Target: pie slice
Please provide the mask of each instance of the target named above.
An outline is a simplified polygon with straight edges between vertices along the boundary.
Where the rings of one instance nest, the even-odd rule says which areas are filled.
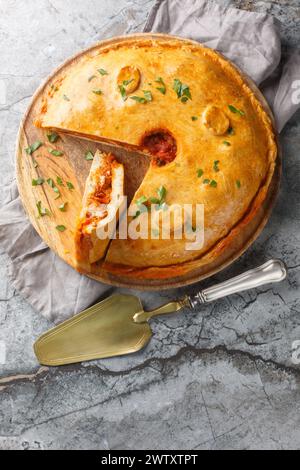
[[[140,200],[149,201],[155,199],[160,188],[165,188],[165,201],[171,209],[176,204],[204,205],[204,244],[197,249],[187,250],[185,239],[130,239],[112,239],[106,258],[106,269],[120,272],[132,269],[139,271],[141,277],[151,267],[179,266],[196,259],[210,262],[219,256],[252,220],[265,200],[274,171],[277,155],[276,138],[271,118],[257,92],[235,66],[219,54],[192,41],[173,38],[166,40],[143,36],[126,38],[97,46],[87,54],[75,59],[59,72],[46,91],[36,125],[99,140],[128,148],[134,148],[152,155],[152,163],[131,204],[132,212]],[[78,245],[90,263],[102,257],[107,247],[107,242],[96,241],[93,229],[89,227],[88,242]],[[139,214],[135,215],[128,221],[149,217],[146,212]]]
[[[75,248],[77,268],[82,271],[91,272],[91,266],[104,258],[108,245],[115,230],[119,214],[120,203],[124,194],[124,174],[123,165],[117,162],[111,154],[105,154],[97,151],[94,157],[88,178],[87,178],[85,190],[82,202],[82,208],[75,235]]]

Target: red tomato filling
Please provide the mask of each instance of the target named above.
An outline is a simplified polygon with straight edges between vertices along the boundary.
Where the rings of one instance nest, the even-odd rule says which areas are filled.
[[[152,162],[158,166],[163,166],[168,163],[172,162],[176,158],[177,147],[176,142],[172,135],[167,132],[163,131],[157,131],[144,137],[142,144],[142,146],[154,157]]]

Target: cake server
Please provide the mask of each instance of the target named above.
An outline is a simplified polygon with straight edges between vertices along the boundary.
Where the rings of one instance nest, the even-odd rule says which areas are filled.
[[[187,296],[180,300],[171,302],[151,311],[144,311],[140,299],[132,295],[117,294],[109,297],[59,325],[41,336],[34,345],[34,351],[40,363],[44,365],[55,366],[133,353],[143,348],[150,340],[152,333],[149,322],[153,317],[179,311],[185,308],[193,310],[199,309],[202,304],[208,303],[235,293],[241,292],[252,288],[256,288],[269,283],[279,282],[285,279],[287,274],[286,268],[283,262],[279,260],[270,260],[265,264],[219,284],[200,291],[194,295]]]

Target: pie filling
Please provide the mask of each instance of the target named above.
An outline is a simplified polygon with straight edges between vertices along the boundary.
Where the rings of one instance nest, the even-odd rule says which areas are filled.
[[[142,139],[141,146],[144,150],[150,153],[153,157],[153,164],[157,166],[163,166],[171,162],[176,158],[177,148],[176,140],[174,138],[168,131],[160,130],[155,130],[148,134]]]

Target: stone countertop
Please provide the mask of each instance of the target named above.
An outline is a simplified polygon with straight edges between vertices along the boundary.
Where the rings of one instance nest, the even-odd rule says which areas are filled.
[[[229,269],[203,284],[208,285],[259,264],[272,257],[283,257],[289,268],[289,277],[284,283],[233,296],[205,307],[197,314],[186,313],[153,321],[154,338],[144,351],[134,355],[60,368],[39,367],[32,350],[33,341],[44,331],[52,326],[28,305],[11,286],[8,279],[9,259],[3,252],[0,257],[0,449],[300,449],[300,366],[292,362],[292,346],[294,341],[300,341],[300,302],[299,293],[300,271],[300,112],[290,122],[282,134],[283,156],[283,182],[279,199],[268,226],[253,247]],[[23,2],[0,0],[0,52],[1,60],[0,83],[0,154],[2,161],[0,179],[0,196],[3,201],[3,188],[14,179],[13,155],[18,125],[33,93],[42,80],[67,57],[101,38],[141,30],[154,0],[29,0]],[[237,0],[230,2],[244,9],[270,12],[280,19],[284,46],[298,46],[300,30],[300,8],[298,0]],[[141,296],[146,307],[161,303],[171,297],[171,293],[163,293],[159,296],[145,293]]]

